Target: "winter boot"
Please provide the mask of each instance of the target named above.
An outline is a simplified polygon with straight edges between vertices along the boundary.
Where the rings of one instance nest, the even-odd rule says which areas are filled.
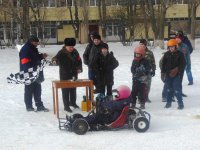
[[[27,110],[27,112],[34,111],[35,111],[33,107],[25,109]]]
[[[68,112],[72,113],[72,109],[71,111],[70,107],[66,107],[64,110]]]
[[[71,105],[69,105],[75,108],[76,110],[76,108],[80,108],[76,103]]]
[[[141,104],[140,107],[140,109],[145,109],[145,104]]]
[[[171,103],[167,103],[165,106],[165,108],[170,108],[171,107]]]
[[[182,103],[180,106],[179,104],[177,109],[181,110],[185,107],[184,106]]]
[[[187,84],[189,85],[193,85],[193,81],[191,81]]]
[[[183,93],[182,92],[182,97],[187,97],[187,95]]]
[[[162,102],[167,102],[167,100],[164,96],[162,99]]]
[[[37,111],[40,111],[49,112],[49,109],[48,109],[43,106],[39,106],[41,107],[37,107]]]
[[[146,102],[149,103],[151,103],[151,100],[148,98]]]

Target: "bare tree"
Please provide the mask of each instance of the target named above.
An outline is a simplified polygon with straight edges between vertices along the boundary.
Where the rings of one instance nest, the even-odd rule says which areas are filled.
[[[81,5],[83,8],[82,12],[83,16],[83,20],[84,32],[85,34],[83,35],[88,35],[88,32],[89,34],[88,27],[88,0],[83,0],[83,3]],[[88,41],[88,36],[87,37],[87,38],[85,42]]]
[[[78,11],[78,7],[77,3],[78,5],[78,0],[74,0],[74,13],[73,15],[72,8],[72,0],[69,0],[68,3],[67,3],[70,15],[70,17],[73,29],[74,29],[76,41],[79,42],[79,31],[80,23]]]
[[[188,0],[188,19],[189,17],[188,22],[188,30],[191,36],[190,35],[192,45],[195,50],[195,36],[196,20],[196,16],[197,8],[200,4],[200,0]]]
[[[46,9],[47,8],[43,7],[47,1],[48,0],[30,0],[30,8],[32,12],[32,15],[30,16],[30,20],[33,20],[36,25],[36,27],[38,30],[38,36],[41,40],[41,45],[44,46],[45,46],[45,45],[47,41],[45,41],[44,34],[44,21],[46,17]]]
[[[105,0],[99,0],[98,6],[99,14],[99,23],[102,29],[102,37],[105,41],[106,35],[106,10],[107,12],[106,8],[106,4]]]

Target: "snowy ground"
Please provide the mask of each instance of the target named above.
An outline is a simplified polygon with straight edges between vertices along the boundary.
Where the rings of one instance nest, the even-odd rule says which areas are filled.
[[[15,73],[19,71],[19,65],[18,50],[6,49],[0,50],[1,59],[0,60],[0,114],[1,118],[0,129],[0,150],[61,150],[65,149],[70,150],[78,150],[83,149],[92,150],[112,150],[132,149],[137,150],[199,150],[200,146],[200,98],[200,79],[199,77],[200,71],[199,67],[200,63],[199,59],[200,57],[200,43],[196,43],[197,47],[192,56],[192,69],[194,80],[194,85],[188,86],[186,76],[184,76],[183,87],[183,92],[189,96],[184,98],[185,110],[177,110],[177,103],[173,103],[172,109],[164,109],[164,104],[161,100],[161,93],[163,85],[160,79],[160,71],[158,65],[158,63],[163,51],[158,48],[153,50],[156,60],[157,65],[156,76],[153,78],[150,98],[153,102],[146,105],[146,110],[151,114],[152,118],[149,130],[145,133],[139,133],[134,130],[125,129],[116,131],[107,131],[89,132],[85,135],[79,136],[73,133],[65,131],[60,131],[58,128],[58,121],[53,113],[52,96],[51,81],[54,80],[59,79],[58,71],[58,67],[47,66],[44,70],[46,80],[42,83],[43,90],[42,98],[45,106],[50,109],[50,113],[42,112],[26,112],[23,98],[24,90],[24,86],[22,85],[7,84],[6,78],[11,72]],[[131,87],[131,77],[130,68],[133,57],[133,47],[124,47],[119,43],[109,43],[110,48],[114,53],[120,64],[118,68],[115,71],[115,83],[114,88],[120,85],[124,84]],[[42,52],[47,52],[49,55],[49,59],[56,54],[59,49],[63,46],[59,45],[57,46],[47,46],[44,48],[38,48]],[[84,93],[84,88],[80,88],[77,93],[78,93],[77,103],[80,105]],[[60,116],[65,118],[61,96],[61,92],[59,90],[60,110]],[[87,67],[83,64],[84,71],[78,78],[87,78]],[[77,45],[76,47],[80,53],[81,57],[86,45]],[[79,110],[74,110],[74,112],[82,112]]]

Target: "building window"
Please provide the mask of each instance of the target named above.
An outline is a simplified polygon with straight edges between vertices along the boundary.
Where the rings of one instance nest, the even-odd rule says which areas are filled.
[[[57,7],[66,7],[66,0],[57,0]]]
[[[50,22],[52,23],[46,23],[44,26],[44,38],[48,38],[46,39],[51,38],[56,38],[56,23],[54,22]]]
[[[44,7],[55,7],[56,5],[56,4],[55,0],[46,0],[48,1],[44,1]]]
[[[89,6],[98,6],[99,2],[99,0],[89,0]]]
[[[112,24],[107,24],[106,27],[106,36],[119,36],[120,34],[120,27],[118,25],[111,23]]]
[[[67,0],[67,6],[74,6],[74,1],[72,0]]]

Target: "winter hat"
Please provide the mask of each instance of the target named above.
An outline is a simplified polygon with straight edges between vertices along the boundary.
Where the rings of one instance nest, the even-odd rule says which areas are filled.
[[[33,42],[39,42],[39,40],[37,36],[33,35],[31,35],[28,40],[28,41]]]
[[[99,34],[95,31],[92,31],[90,34],[90,36],[98,35]]]
[[[75,46],[76,45],[76,41],[75,38],[65,38],[64,42],[65,46]]]
[[[105,48],[108,50],[108,44],[106,43],[102,43],[101,45],[102,49]]]
[[[184,35],[183,31],[182,30],[178,30],[180,31],[177,31],[176,36],[181,37],[185,36]]]
[[[139,43],[141,44],[145,44],[143,45],[147,46],[147,41],[145,39],[141,39]]]
[[[94,35],[93,34],[93,39],[96,39],[101,40],[101,36],[98,34]]]

